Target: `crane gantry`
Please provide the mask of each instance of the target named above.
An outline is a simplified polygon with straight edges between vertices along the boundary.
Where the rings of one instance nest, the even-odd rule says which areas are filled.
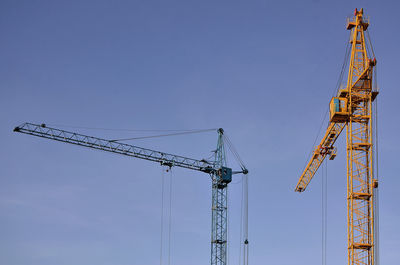
[[[374,177],[373,144],[372,104],[378,94],[377,88],[373,86],[372,80],[376,59],[368,58],[367,47],[364,33],[369,25],[369,20],[363,14],[363,9],[359,10],[355,9],[354,17],[347,21],[347,30],[351,31],[350,35],[351,53],[347,81],[347,86],[343,89],[339,89],[337,95],[330,100],[330,119],[328,128],[319,145],[314,149],[311,158],[298,181],[295,191],[303,192],[306,188],[323,161],[328,156],[331,161],[336,157],[336,149],[333,145],[346,126],[347,142],[347,209],[348,229],[347,233],[348,243],[348,265],[372,265],[376,264],[374,220],[374,204],[375,194],[374,189],[378,187],[377,177]]]
[[[179,167],[198,171],[209,174],[212,180],[212,220],[211,243],[211,265],[227,265],[227,214],[228,210],[227,195],[227,188],[232,179],[233,174],[242,174],[247,175],[248,171],[245,166],[241,163],[241,170],[235,171],[228,167],[226,161],[224,143],[224,131],[222,128],[218,129],[218,136],[217,149],[215,150],[214,161],[199,160],[181,156],[139,147],[113,140],[108,140],[67,131],[49,127],[44,124],[39,125],[30,123],[25,123],[13,129],[17,132],[62,142],[100,150],[132,157],[139,158],[159,163],[163,166],[174,167]],[[247,233],[244,239],[244,250],[247,250],[248,238],[247,240]]]

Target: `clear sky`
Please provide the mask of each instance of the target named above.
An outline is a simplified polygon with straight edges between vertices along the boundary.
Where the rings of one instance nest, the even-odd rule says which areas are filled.
[[[306,193],[296,194],[294,188],[308,155],[338,78],[349,32],[345,29],[346,16],[351,16],[355,8],[363,8],[371,20],[370,31],[378,63],[380,164],[380,248],[382,265],[397,265],[400,259],[400,238],[398,136],[400,129],[399,116],[396,112],[400,95],[396,77],[399,73],[399,1],[324,1],[320,0],[280,1],[14,1],[1,0],[0,5],[0,138],[0,263],[7,265],[104,265],[159,264],[160,250],[161,169],[158,164],[13,133],[14,126],[26,121],[41,123],[108,128],[153,129],[195,129],[224,127],[250,171],[250,197],[249,220],[250,264],[298,265],[321,264],[321,173],[317,174]],[[181,169],[173,169],[171,264],[208,264],[210,259],[211,187],[209,178],[204,174]],[[328,163],[328,264],[347,264],[345,184],[346,174],[344,135],[338,140],[338,158]],[[208,157],[216,145],[217,133],[137,141],[133,144],[198,158]],[[240,178],[235,178],[230,189],[230,264],[238,264],[240,192]],[[94,130],[78,130],[83,133],[106,138],[133,136],[137,134]],[[236,162],[230,158],[229,163],[234,167]]]

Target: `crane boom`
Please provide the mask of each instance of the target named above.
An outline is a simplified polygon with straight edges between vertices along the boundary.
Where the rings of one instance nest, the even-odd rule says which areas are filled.
[[[303,192],[306,188],[320,166],[328,154],[331,160],[335,159],[336,153],[336,148],[333,146],[340,134],[343,130],[345,126],[345,123],[341,123],[331,122],[328,127],[324,136],[321,141],[320,145],[315,148],[311,158],[298,181],[296,186],[295,191],[299,192]]]
[[[338,96],[331,101],[330,116],[330,122],[325,134],[318,146],[314,148],[311,158],[299,179],[295,189],[296,192],[303,192],[306,188],[320,166],[328,154],[332,161],[336,156],[336,149],[334,144],[349,120],[349,114],[353,115],[357,108],[351,108],[350,112],[348,109],[347,102],[348,92],[347,88],[339,91]],[[376,64],[372,61],[369,62],[367,67],[354,82],[351,86],[352,89],[359,89],[366,86],[371,83],[372,78],[373,66]],[[371,102],[375,99],[378,94],[378,91],[371,91]],[[365,119],[365,116],[355,115],[355,118],[360,120]],[[336,108],[334,103],[338,103]],[[359,100],[362,98],[358,95]]]
[[[217,169],[213,162],[209,162],[205,160],[198,160],[181,156],[153,150],[139,147],[116,141],[108,140],[72,132],[48,127],[44,124],[40,125],[29,123],[24,123],[13,130],[17,132],[54,140],[100,150],[143,159],[151,161],[158,162],[163,165],[181,167],[208,173],[216,172]]]

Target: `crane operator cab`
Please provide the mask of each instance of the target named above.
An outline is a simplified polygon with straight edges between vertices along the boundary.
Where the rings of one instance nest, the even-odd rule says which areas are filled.
[[[330,103],[330,121],[333,122],[346,122],[348,119],[349,115],[347,103],[347,98],[341,97],[333,97]]]
[[[229,183],[232,181],[232,169],[230,168],[225,167],[221,167],[217,172],[217,173],[220,178],[221,182],[228,184]]]

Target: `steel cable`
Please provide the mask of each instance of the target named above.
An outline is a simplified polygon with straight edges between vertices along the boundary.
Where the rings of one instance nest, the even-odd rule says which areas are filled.
[[[374,161],[373,165],[374,169],[373,170],[375,174],[374,178],[378,181],[379,186],[379,158],[378,123],[378,98],[376,98],[373,107],[373,121],[374,119],[373,128],[373,139],[374,143],[373,156]],[[374,217],[373,215],[374,223],[374,236],[375,240],[374,245],[375,255],[375,259],[374,261],[376,265],[379,265],[380,261],[379,235],[379,187],[376,187],[374,193],[374,202],[373,200],[374,208]],[[374,58],[376,58],[368,28],[367,31],[367,38],[370,52]],[[378,90],[377,79],[377,65],[374,68],[374,80],[373,89]]]
[[[243,181],[244,175],[242,175],[242,191],[241,198],[240,215],[240,228],[239,245],[239,263],[237,264],[241,265],[242,255],[242,242],[243,238],[242,234],[243,228],[243,215],[244,191],[244,183]]]
[[[328,169],[327,160],[325,160],[325,164],[326,165],[322,164],[322,192],[321,196],[322,196],[321,202],[322,216],[322,240],[321,238],[322,244],[322,265],[326,265],[327,261],[327,216],[328,206],[327,202],[328,192]]]
[[[224,138],[225,142],[227,145],[229,149],[234,156],[237,162],[238,162],[242,169],[246,168],[243,161],[237,151],[233,144],[230,140],[228,136],[225,134],[224,133]]]
[[[122,141],[135,140],[144,139],[157,138],[171,136],[183,135],[200,133],[205,132],[214,131],[217,129],[205,129],[203,130],[197,130],[184,132],[172,133],[168,134],[154,135],[138,137],[127,138],[117,139],[109,140],[112,142]]]
[[[373,56],[375,59],[375,55],[374,50],[372,44],[372,42],[370,36],[368,28],[366,31],[367,33],[367,37],[369,45],[370,48]]]
[[[169,193],[169,219],[168,244],[168,265],[172,264],[171,263],[171,235],[172,217],[172,184],[173,176],[171,168],[169,170],[170,174],[170,178]]]
[[[348,40],[345,42],[347,43],[345,51],[344,59],[342,65],[338,80],[335,87],[332,92],[332,97],[337,93],[339,89],[343,79],[349,56],[350,52],[350,41]],[[323,126],[327,117],[327,115],[329,111],[329,107],[328,107],[325,112],[321,123],[318,131],[316,135],[310,151],[305,162],[303,169],[303,172],[306,167],[310,159],[314,149],[316,143],[320,135]],[[350,37],[352,35],[349,35],[349,39]]]
[[[162,172],[161,179],[161,190],[162,188],[161,195],[161,215],[160,232],[160,265],[162,265],[162,261],[163,243],[163,221],[164,213],[163,215],[164,205],[164,169],[165,168],[161,167]]]
[[[375,201],[374,199],[375,207],[375,249],[376,253],[375,257],[376,259],[374,264],[379,265],[380,261],[380,257],[379,238],[379,187],[376,188]],[[378,182],[379,180],[379,159],[378,128],[378,98],[376,98],[375,101],[375,109],[374,114],[375,112],[375,119],[374,117],[375,123],[375,169],[376,175],[375,177]],[[378,184],[379,186],[379,181]]]
[[[52,126],[58,127],[73,128],[91,130],[115,131],[119,131],[138,132],[191,132],[195,131],[212,130],[217,130],[216,128],[202,129],[138,129],[118,128],[112,128],[94,127],[80,126],[72,125],[60,124],[46,123],[47,125]]]

